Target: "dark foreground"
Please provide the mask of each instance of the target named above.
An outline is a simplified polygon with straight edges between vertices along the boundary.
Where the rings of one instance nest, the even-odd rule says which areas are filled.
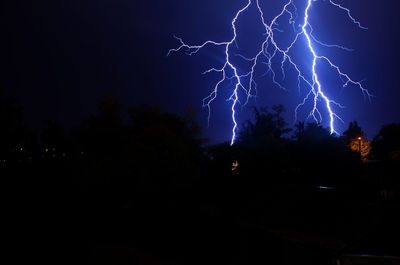
[[[400,256],[397,240],[400,222],[398,218],[399,202],[395,195],[388,197],[375,174],[390,167],[362,164],[360,174],[371,182],[359,182],[360,188],[349,189],[342,186],[333,187],[313,185],[304,181],[295,181],[302,175],[282,174],[273,181],[236,174],[212,175],[197,179],[188,186],[172,189],[147,190],[127,187],[129,198],[120,190],[115,190],[111,182],[99,187],[95,174],[83,179],[84,174],[89,174],[86,169],[79,169],[55,161],[51,166],[28,166],[3,169],[7,199],[7,213],[5,217],[12,233],[10,241],[18,244],[18,257],[56,264],[64,262],[78,264],[308,264],[333,264],[339,259],[348,262],[345,255]],[[342,263],[347,264],[399,264],[398,261],[370,258],[359,263]],[[90,179],[92,190],[84,181]]]

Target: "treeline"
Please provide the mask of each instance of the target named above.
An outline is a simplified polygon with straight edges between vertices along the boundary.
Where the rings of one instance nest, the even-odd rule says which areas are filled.
[[[80,126],[68,130],[60,123],[53,121],[47,121],[47,127],[38,135],[22,125],[22,108],[16,106],[11,99],[1,95],[1,120],[0,157],[3,170],[24,165],[42,167],[61,164],[74,172],[75,184],[82,190],[104,196],[110,192],[117,196],[110,196],[117,201],[120,196],[128,196],[132,189],[155,191],[167,191],[191,186],[197,180],[223,181],[223,176],[238,174],[261,182],[282,181],[283,176],[290,177],[291,183],[298,182],[309,185],[340,183],[344,185],[350,181],[344,175],[353,174],[355,181],[360,174],[361,160],[398,160],[400,147],[400,124],[385,125],[370,144],[356,121],[350,123],[349,127],[340,138],[318,124],[298,122],[293,130],[282,117],[285,108],[281,105],[258,109],[253,107],[254,119],[248,121],[242,125],[235,143],[232,147],[227,143],[206,147],[206,142],[201,137],[201,128],[195,121],[193,108],[187,108],[184,117],[164,112],[158,107],[141,106],[137,107],[126,107],[113,96],[107,96],[99,105],[98,111],[83,121]],[[123,202],[130,201],[126,198],[120,198]],[[306,175],[306,178],[296,178],[300,175]],[[111,198],[105,198],[106,203]]]
[[[30,219],[31,225],[21,224],[18,228],[32,238],[43,237],[43,233],[31,226],[40,227],[48,237],[66,238],[82,248],[83,256],[90,255],[86,242],[135,242],[142,248],[168,257],[180,264],[226,263],[227,258],[234,260],[236,251],[241,251],[242,242],[254,246],[266,243],[260,239],[242,239],[243,227],[265,225],[310,231],[324,235],[332,233],[337,237],[350,239],[355,235],[363,235],[369,226],[384,223],[386,214],[376,215],[376,206],[370,208],[370,202],[380,200],[382,190],[389,193],[399,188],[397,173],[400,146],[399,137],[399,124],[385,125],[370,145],[357,122],[352,122],[342,137],[337,137],[318,124],[298,122],[293,130],[281,116],[285,109],[281,105],[260,109],[254,108],[254,119],[243,124],[234,145],[226,143],[210,146],[201,137],[201,128],[195,121],[195,111],[188,106],[183,117],[150,106],[126,107],[114,97],[108,96],[99,105],[98,111],[83,121],[80,126],[67,130],[60,122],[48,121],[45,129],[38,134],[23,125],[22,111],[11,99],[0,95],[0,172],[12,212],[7,216],[16,216],[15,223]],[[280,263],[281,255],[271,251],[268,258]],[[108,263],[101,251],[94,256],[99,262]],[[334,189],[336,193],[320,193],[321,189]],[[265,249],[274,248],[274,239]],[[179,260],[182,255],[191,262]],[[30,218],[21,218],[21,211]],[[57,221],[44,223],[44,219]],[[121,214],[121,209],[129,210]],[[371,160],[384,160],[375,163]]]
[[[254,119],[246,122],[242,125],[234,146],[230,148],[223,144],[212,146],[206,146],[206,142],[201,137],[201,128],[195,121],[193,109],[187,108],[185,117],[163,112],[160,108],[147,106],[133,107],[125,107],[115,97],[109,96],[99,104],[99,110],[83,121],[80,126],[67,130],[62,123],[47,120],[45,129],[39,134],[23,125],[22,108],[16,106],[12,99],[0,94],[0,160],[3,165],[21,162],[34,163],[40,160],[84,160],[91,163],[98,163],[98,169],[110,163],[118,163],[113,168],[129,171],[123,164],[135,169],[136,173],[143,172],[148,175],[172,174],[172,170],[179,180],[184,175],[196,175],[203,162],[209,160],[213,153],[226,149],[230,155],[224,157],[231,163],[240,160],[241,169],[253,155],[262,156],[265,162],[270,161],[285,163],[289,161],[308,161],[318,167],[318,161],[356,161],[360,159],[377,160],[400,160],[400,124],[391,124],[383,127],[370,143],[356,121],[350,123],[349,127],[340,138],[318,124],[298,122],[293,130],[282,117],[285,108],[281,105],[273,106],[270,111],[267,107],[259,109],[253,107]]]

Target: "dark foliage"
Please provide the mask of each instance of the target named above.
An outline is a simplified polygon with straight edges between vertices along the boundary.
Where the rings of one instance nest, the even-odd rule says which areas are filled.
[[[294,139],[299,140],[303,139],[305,131],[305,123],[303,122],[297,122],[295,125],[295,129],[293,137]]]
[[[22,108],[16,106],[13,99],[4,95],[0,93],[0,155],[1,155],[0,159],[8,159],[11,153],[17,149],[22,148],[24,137],[24,129],[22,125]]]
[[[182,118],[174,114],[164,113],[157,107],[142,106],[125,109],[115,98],[109,97],[100,104],[99,113],[90,117],[74,134],[74,142],[81,148],[79,152],[81,159],[85,161],[88,172],[82,174],[84,189],[88,192],[88,196],[96,202],[100,199],[105,199],[105,203],[115,203],[120,206],[130,206],[137,192],[166,192],[188,187],[199,176],[202,162],[204,158],[201,147],[201,141],[198,137],[201,130],[193,120]]]
[[[271,141],[278,140],[284,135],[291,131],[291,129],[287,128],[287,124],[281,115],[285,111],[283,105],[277,105],[272,107],[272,112],[269,111],[267,107],[264,107],[259,110],[257,108],[253,107],[255,118],[255,122],[248,120],[243,126],[239,134],[238,143],[242,144],[251,145],[255,145],[259,146]]]
[[[280,185],[290,186],[325,185],[342,186],[350,183],[341,174],[344,170],[349,174],[353,174],[359,169],[360,163],[359,155],[350,151],[340,138],[330,134],[328,130],[317,124],[300,122],[296,124],[296,129],[293,137],[296,141],[281,137],[286,133],[290,132],[281,116],[283,106],[275,106],[272,114],[265,108],[260,111],[255,108],[255,122],[248,121],[242,130],[237,144],[233,147],[234,160],[240,161],[240,174],[250,178],[255,178],[264,189],[269,182],[271,190]],[[320,178],[323,172],[324,177]]]
[[[1,154],[8,157],[6,162],[1,161],[0,172],[6,181],[5,186],[9,190],[11,222],[18,226],[18,231],[28,238],[24,243],[45,250],[52,262],[69,257],[72,263],[95,264],[285,264],[331,264],[338,250],[351,242],[365,242],[364,237],[382,242],[382,235],[395,235],[396,219],[392,211],[399,205],[392,195],[398,193],[398,181],[388,169],[399,170],[395,163],[362,163],[358,154],[350,151],[343,139],[332,135],[322,126],[312,123],[298,123],[292,137],[282,114],[284,109],[281,105],[270,108],[254,109],[255,119],[244,124],[235,145],[231,146],[227,143],[205,147],[200,128],[195,121],[194,107],[188,107],[184,117],[164,112],[157,107],[143,106],[125,107],[115,97],[109,96],[100,103],[98,111],[83,122],[79,127],[68,130],[60,123],[49,121],[40,135],[41,144],[20,123],[20,109],[2,97],[0,117],[4,120],[2,136],[10,141],[2,141]],[[396,148],[398,125],[384,127],[375,141],[376,154],[391,154]],[[354,121],[345,136],[350,138],[361,132]],[[391,247],[385,247],[382,253],[392,255]],[[39,238],[49,242],[51,246],[40,245]],[[10,155],[17,147],[21,148],[17,156]],[[41,252],[33,249],[31,256]],[[381,251],[380,247],[374,246],[374,251]]]
[[[351,141],[351,140],[355,139],[359,137],[364,137],[365,135],[361,128],[358,124],[357,121],[352,121],[354,122],[350,122],[349,127],[344,133],[343,131],[343,138],[346,145],[349,145]]]
[[[387,159],[400,160],[400,124],[393,123],[385,126],[381,129],[377,136],[375,136],[371,144],[372,148],[371,153],[371,157],[375,159]]]

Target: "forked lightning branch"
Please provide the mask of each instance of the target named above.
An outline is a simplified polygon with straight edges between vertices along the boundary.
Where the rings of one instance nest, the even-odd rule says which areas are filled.
[[[351,50],[340,45],[324,43],[316,38],[313,32],[317,25],[311,25],[310,18],[312,14],[313,3],[317,1],[323,1],[347,15],[350,21],[355,24],[361,29],[366,30],[357,19],[353,17],[349,9],[331,0],[298,0],[305,1],[306,7],[300,14],[294,0],[288,0],[283,6],[280,12],[272,20],[267,22],[260,0],[248,0],[240,10],[238,10],[231,23],[232,29],[232,38],[222,42],[209,40],[197,45],[187,43],[181,38],[175,37],[180,43],[179,47],[169,50],[168,55],[174,52],[184,51],[188,55],[194,55],[207,46],[218,46],[224,50],[224,61],[222,66],[209,69],[205,73],[215,72],[221,74],[219,79],[208,96],[203,99],[203,106],[208,109],[208,121],[211,114],[211,107],[218,95],[219,90],[224,82],[228,80],[232,81],[231,93],[229,99],[231,105],[233,126],[232,131],[231,144],[233,145],[236,139],[238,128],[238,123],[236,118],[238,105],[244,106],[257,94],[256,71],[257,67],[265,67],[265,73],[269,73],[274,84],[283,89],[285,88],[278,79],[276,73],[278,69],[285,77],[285,66],[293,69],[297,76],[297,85],[306,87],[308,92],[295,109],[296,119],[299,109],[306,107],[306,103],[312,103],[308,118],[314,119],[316,123],[321,123],[323,118],[321,113],[322,107],[328,113],[330,130],[331,134],[337,134],[335,123],[343,120],[336,114],[335,109],[343,107],[340,103],[328,97],[324,87],[321,82],[321,77],[319,66],[321,62],[328,63],[343,82],[343,86],[353,85],[359,88],[363,94],[369,98],[373,96],[363,86],[361,82],[353,79],[336,64],[333,59],[319,53],[316,47],[320,45],[331,48],[337,48],[345,50]],[[237,26],[240,16],[249,11],[252,6],[257,8],[258,18],[262,23],[265,38],[253,57],[249,58],[235,52],[237,45],[238,33]],[[285,46],[279,44],[276,35],[283,32],[278,26],[285,18],[295,31],[289,44]],[[296,45],[302,45],[309,50],[311,61],[307,70],[295,60],[292,49]],[[233,61],[237,55],[252,65],[244,74]],[[272,61],[277,57],[282,62],[277,70]],[[241,92],[245,92],[245,100],[238,100]]]

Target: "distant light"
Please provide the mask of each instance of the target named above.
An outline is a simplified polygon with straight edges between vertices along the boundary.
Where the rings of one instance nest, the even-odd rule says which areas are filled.
[[[50,150],[47,148],[46,147],[45,152],[48,152]]]
[[[356,257],[360,256],[358,257],[363,257],[380,258],[389,259],[400,260],[400,258],[396,256],[383,255],[381,256],[370,254],[365,254],[355,255],[351,255],[347,254],[346,256]]]
[[[315,186],[315,188],[325,190],[334,190],[334,187],[322,186]]]
[[[362,137],[358,137],[358,140],[362,140]]]
[[[235,161],[232,165],[232,172],[236,172],[239,166],[239,165],[238,161]]]

